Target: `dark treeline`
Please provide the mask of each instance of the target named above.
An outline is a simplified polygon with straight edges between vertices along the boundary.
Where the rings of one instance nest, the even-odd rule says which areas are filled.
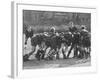
[[[59,28],[61,30],[65,30],[66,27],[62,25],[69,25],[67,24],[71,21],[73,21],[75,25],[86,25],[88,31],[92,30],[90,29],[91,25],[91,14],[89,13],[80,13],[66,12],[61,12],[47,11],[41,11],[27,10],[23,10],[23,25],[24,27],[28,27],[30,24],[33,28],[33,29],[37,31],[37,28],[41,33],[41,31],[45,31],[47,30],[48,32],[49,27],[54,26],[59,27],[55,29],[58,29],[59,32]]]

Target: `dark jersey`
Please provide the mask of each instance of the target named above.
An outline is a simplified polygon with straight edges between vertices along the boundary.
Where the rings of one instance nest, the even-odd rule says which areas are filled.
[[[91,37],[88,31],[82,30],[81,33],[81,44],[86,47],[89,47],[91,44],[90,40],[91,42]]]
[[[77,32],[73,34],[73,39],[72,40],[73,44],[79,44],[80,38],[80,33]]]
[[[77,29],[74,25],[74,27],[71,27],[70,26],[69,31],[73,33],[77,31]]]
[[[81,36],[86,37],[88,37],[89,32],[87,30],[83,30],[80,32]]]
[[[34,36],[33,35],[33,30],[30,31],[26,30],[26,34],[25,32],[27,38]]]

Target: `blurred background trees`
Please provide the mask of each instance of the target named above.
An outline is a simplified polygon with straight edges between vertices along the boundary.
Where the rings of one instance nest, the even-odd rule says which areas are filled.
[[[26,25],[31,25],[34,29],[34,27],[38,27],[42,29],[45,29],[45,27],[50,26],[48,27],[53,26],[57,26],[57,28],[65,27],[63,26],[66,25],[67,26],[70,21],[73,21],[75,25],[86,25],[88,31],[89,30],[90,32],[91,28],[91,14],[89,13],[81,13],[67,12],[61,12],[47,11],[41,11],[27,10],[23,10],[23,26],[26,27]]]

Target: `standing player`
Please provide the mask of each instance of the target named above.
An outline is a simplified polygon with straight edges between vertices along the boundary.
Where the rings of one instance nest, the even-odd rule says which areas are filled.
[[[83,58],[87,58],[90,54],[90,48],[91,44],[90,39],[91,37],[89,33],[86,29],[85,25],[82,25],[81,28],[81,32],[80,33],[81,37],[81,41],[79,42],[81,42],[80,46],[81,48],[81,52],[80,57]]]
[[[26,46],[28,38],[31,38],[33,35],[33,31],[31,25],[27,30],[26,28],[25,35],[26,35],[25,44]]]
[[[72,50],[73,48],[74,50],[74,57],[77,57],[77,52],[78,54],[77,48],[79,41],[80,34],[78,33],[78,29],[77,28],[74,24],[73,22],[68,23],[70,24],[69,30],[72,34],[73,38],[72,36],[72,44],[67,56],[68,59],[70,54]]]

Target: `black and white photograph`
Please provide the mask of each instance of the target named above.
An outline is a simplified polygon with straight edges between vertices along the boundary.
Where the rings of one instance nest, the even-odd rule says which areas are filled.
[[[23,45],[22,44],[23,49],[22,53],[23,65],[23,69],[33,69],[54,68],[58,68],[77,67],[84,67],[91,66],[91,13],[73,12],[52,11],[34,10],[27,10],[23,9],[22,11],[23,29],[22,33],[23,37],[22,39]]]

